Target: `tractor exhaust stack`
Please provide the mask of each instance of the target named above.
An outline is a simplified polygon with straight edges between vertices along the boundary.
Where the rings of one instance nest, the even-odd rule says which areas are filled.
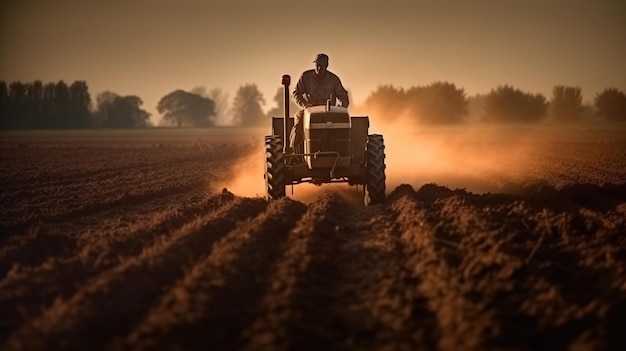
[[[288,131],[288,123],[290,116],[289,105],[290,107],[289,98],[289,94],[290,76],[286,74],[282,76],[282,83],[284,90],[284,139],[283,146],[284,146],[283,150],[285,153],[290,144],[290,131]]]

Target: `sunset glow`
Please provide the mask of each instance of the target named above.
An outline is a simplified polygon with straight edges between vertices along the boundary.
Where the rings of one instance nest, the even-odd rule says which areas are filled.
[[[279,1],[239,1],[236,6],[227,2],[183,1],[118,1],[84,2],[75,0],[26,2],[11,0],[2,2],[0,28],[0,79],[28,81],[86,80],[93,96],[104,90],[141,96],[147,109],[156,119],[155,105],[162,96],[175,89],[190,89],[199,86],[223,88],[232,97],[239,85],[257,83],[266,100],[266,110],[272,107],[271,99],[280,85],[280,77],[285,73],[296,77],[304,70],[312,68],[311,61],[316,52],[327,52],[330,57],[329,69],[340,76],[358,105],[380,84],[391,84],[406,88],[438,81],[451,81],[470,94],[486,93],[500,84],[510,84],[527,91],[549,95],[554,84],[581,85],[585,101],[591,101],[598,92],[607,87],[626,89],[626,47],[624,43],[626,7],[622,1],[473,1],[386,1],[383,5],[375,1],[316,2],[315,7],[323,9],[321,14],[304,5],[284,4]]]

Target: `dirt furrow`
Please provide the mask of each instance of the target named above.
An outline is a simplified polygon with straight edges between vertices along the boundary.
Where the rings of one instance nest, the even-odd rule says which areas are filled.
[[[485,227],[483,223],[474,223],[461,212],[456,211],[457,199],[453,197],[445,200],[443,205],[418,200],[418,194],[407,193],[390,206],[397,213],[398,223],[403,230],[402,239],[407,260],[407,266],[418,281],[417,288],[418,294],[424,297],[437,323],[437,348],[442,350],[479,349],[487,347],[484,339],[491,330],[489,322],[493,317],[493,312],[480,302],[489,300],[488,296],[480,296],[480,291],[466,286],[470,278],[469,274],[475,274],[464,265],[466,252],[463,248],[463,241],[467,239],[465,229],[470,227],[476,231],[491,234],[491,228]],[[497,255],[476,264],[488,266],[500,261],[505,262],[505,258]],[[505,270],[487,279],[478,279],[478,284],[490,284],[497,281],[499,274],[511,274]],[[437,189],[421,188],[429,196],[437,197]]]
[[[389,203],[381,206],[352,208],[344,223],[340,227],[340,236],[345,239],[339,247],[336,255],[338,280],[336,290],[337,305],[343,306],[333,310],[339,320],[338,327],[344,338],[343,343],[336,345],[327,345],[326,349],[371,350],[387,349],[392,350],[434,349],[437,334],[435,318],[427,306],[425,298],[415,289],[419,280],[405,267],[406,261],[401,240],[402,228],[396,224],[397,216],[389,206],[396,199],[392,198]]]
[[[159,348],[166,349],[201,349],[211,344],[211,350],[233,350],[242,344],[241,332],[253,319],[264,288],[267,284],[274,264],[285,246],[289,232],[306,210],[306,206],[301,203],[286,199],[271,202],[266,211],[251,221],[243,224],[213,245],[210,255],[195,266],[187,276],[170,290],[125,340],[118,340],[111,349],[133,349],[138,350]]]
[[[5,240],[9,239],[13,236],[21,234],[29,228],[44,223],[60,223],[75,220],[81,217],[94,215],[100,212],[106,211],[112,208],[121,208],[131,206],[136,206],[154,199],[162,198],[172,196],[191,191],[204,185],[206,180],[197,179],[173,181],[172,179],[153,182],[149,185],[145,184],[126,191],[111,191],[108,196],[100,195],[90,197],[88,201],[82,203],[78,203],[71,199],[71,195],[67,194],[65,201],[71,205],[61,209],[54,207],[53,202],[49,206],[50,210],[45,214],[34,213],[27,217],[15,218],[13,223],[0,226],[0,232]]]
[[[12,334],[6,344],[9,348],[34,350],[45,349],[99,349],[105,346],[100,344],[117,336],[126,335],[158,299],[162,291],[166,290],[176,281],[184,276],[186,267],[193,266],[195,262],[209,253],[213,243],[235,228],[238,222],[257,215],[266,207],[266,202],[259,199],[238,198],[232,202],[190,223],[174,233],[170,239],[161,241],[145,248],[140,255],[123,261],[118,265],[89,281],[68,300],[58,300],[39,317],[32,320]]]
[[[336,256],[342,240],[341,225],[344,221],[348,206],[336,193],[324,193],[314,202],[309,205],[306,213],[290,233],[286,249],[274,268],[274,273],[261,300],[257,317],[243,333],[246,343],[242,348],[248,350],[274,350],[295,349],[299,350],[324,349],[324,345],[339,345],[342,341],[341,329],[333,312],[342,306],[337,306],[336,288],[339,281]]]
[[[141,253],[143,249],[157,240],[163,240],[181,227],[206,213],[212,212],[234,200],[234,196],[228,192],[205,197],[201,200],[187,202],[163,211],[142,216],[132,217],[126,216],[124,220],[117,217],[113,219],[110,227],[102,226],[79,234],[77,247],[68,254],[57,257],[51,255],[39,257],[46,260],[39,266],[16,266],[0,283],[0,314],[4,317],[0,332],[0,343],[7,338],[10,332],[22,324],[24,320],[36,317],[42,308],[50,306],[54,299],[67,299],[89,278],[110,268],[123,261]],[[129,226],[118,225],[128,220]]]
[[[167,188],[174,184],[181,186],[186,183],[195,183],[208,180],[207,176],[213,178],[226,176],[228,166],[241,155],[237,148],[230,154],[209,157],[201,155],[181,160],[166,160],[158,166],[145,167],[138,164],[121,173],[103,174],[94,179],[82,178],[71,172],[66,172],[60,180],[68,184],[53,184],[39,191],[33,189],[34,185],[18,177],[17,182],[8,193],[4,193],[0,197],[0,241],[40,221],[53,220],[67,213],[73,218],[75,211],[80,215],[82,210],[101,203],[107,203],[134,196],[139,190],[153,188]],[[27,189],[25,193],[20,193],[20,189]]]
[[[59,173],[29,177],[18,178],[20,184],[25,184],[30,185],[27,192],[21,191],[16,191],[12,192],[11,196],[21,196],[43,191],[51,187],[66,187],[76,185],[76,179],[80,179],[82,183],[94,182],[115,177],[124,174],[135,173],[174,167],[187,164],[196,164],[199,162],[207,161],[207,157],[203,154],[195,154],[187,155],[173,159],[161,159],[149,161],[140,161],[143,155],[139,154],[134,157],[127,155],[124,156],[125,161],[121,165],[117,165],[104,162],[96,166],[89,164],[84,165],[76,170],[70,171],[66,168],[62,169],[65,173]],[[210,161],[220,161],[218,156]]]
[[[244,334],[245,341],[244,350],[352,350],[386,349],[411,350],[435,347],[437,334],[435,317],[415,287],[418,281],[409,269],[404,268],[406,261],[400,236],[402,227],[394,225],[398,217],[387,204],[368,208],[350,206],[335,193],[324,193],[310,205],[308,211],[291,234],[285,253],[276,266],[276,272],[261,302],[258,316]]]
[[[205,180],[179,184],[165,183],[159,188],[151,188],[140,190],[132,194],[120,194],[111,199],[93,198],[100,201],[60,214],[45,218],[34,218],[5,229],[3,246],[0,250],[0,277],[4,275],[14,264],[25,264],[29,265],[38,264],[50,258],[64,255],[76,249],[79,234],[71,228],[76,226],[64,227],[64,223],[73,223],[80,222],[91,223],[101,230],[103,219],[122,215],[127,213],[129,209],[138,206],[149,206],[153,208],[164,207],[176,200],[181,194],[190,194],[204,188]],[[24,232],[28,235],[19,235]]]
[[[106,205],[112,202],[122,200],[130,200],[132,205],[133,197],[152,191],[165,190],[169,188],[201,183],[200,177],[186,177],[184,170],[179,170],[178,174],[172,175],[173,171],[149,175],[145,174],[139,175],[128,174],[92,184],[79,183],[77,189],[65,188],[57,188],[48,196],[30,198],[20,203],[16,203],[14,208],[3,210],[6,217],[1,225],[9,231],[12,226],[22,227],[39,221],[62,220],[68,216],[73,217],[75,212],[79,214],[83,211],[89,212],[91,207],[98,209],[100,204]],[[26,212],[25,207],[31,210]]]
[[[116,168],[112,167],[90,171],[86,177],[79,172],[68,172],[52,177],[41,177],[37,180],[17,179],[16,183],[2,193],[1,198],[7,203],[18,203],[25,200],[32,202],[40,202],[36,200],[44,199],[48,201],[63,198],[63,194],[59,194],[59,189],[69,192],[84,192],[89,189],[101,189],[112,184],[116,185],[115,190],[119,192],[123,186],[132,187],[147,180],[162,179],[172,175],[172,170],[177,170],[180,175],[197,177],[199,172],[188,172],[192,170],[197,170],[198,164],[207,163],[215,163],[218,168],[224,162],[223,157],[218,157],[208,160],[203,155],[193,157],[186,157],[182,159],[166,160],[159,163],[147,164],[135,163]]]
[[[10,189],[16,185],[31,185],[30,189],[44,189],[53,186],[63,186],[72,185],[75,179],[98,179],[105,175],[109,177],[119,174],[123,174],[139,169],[161,169],[165,166],[170,167],[180,164],[193,164],[217,162],[239,157],[244,147],[234,145],[227,154],[222,152],[208,153],[191,147],[171,149],[131,148],[116,148],[105,144],[102,148],[66,147],[58,147],[50,149],[37,149],[31,150],[19,149],[15,157],[12,153],[6,154],[16,158],[12,161],[4,158],[0,160],[0,165],[4,166],[0,174],[0,183],[4,191],[14,192]]]

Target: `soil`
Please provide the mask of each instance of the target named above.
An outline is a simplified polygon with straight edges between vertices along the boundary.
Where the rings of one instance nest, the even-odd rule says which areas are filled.
[[[430,175],[443,177],[430,183],[395,172],[399,165],[388,164],[388,192],[385,204],[368,207],[361,205],[359,188],[316,186],[313,195],[291,196],[274,202],[228,188],[248,158],[261,155],[256,134],[220,136],[150,134],[146,136],[38,134],[5,134],[0,143],[0,345],[7,350],[208,350],[626,350],[626,138],[624,134],[577,131],[567,138],[562,135],[545,137],[541,152],[518,151],[526,171],[507,166],[508,157],[497,152],[512,142],[510,137],[476,144],[474,139],[457,140],[455,145],[469,147],[499,161],[475,174],[446,172],[445,166]],[[263,186],[262,171],[250,166],[251,180]],[[466,179],[468,187],[455,188]]]

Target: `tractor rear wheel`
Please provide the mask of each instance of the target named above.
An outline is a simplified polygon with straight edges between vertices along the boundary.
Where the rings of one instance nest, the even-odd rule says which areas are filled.
[[[285,166],[283,152],[283,146],[281,138],[276,135],[265,137],[265,176],[264,174],[267,195],[268,199],[277,199],[285,196]]]
[[[364,201],[366,206],[373,205],[385,202],[385,183],[386,179],[385,172],[385,149],[383,136],[378,134],[371,135],[368,135],[366,145],[366,172],[367,177],[364,192]]]

